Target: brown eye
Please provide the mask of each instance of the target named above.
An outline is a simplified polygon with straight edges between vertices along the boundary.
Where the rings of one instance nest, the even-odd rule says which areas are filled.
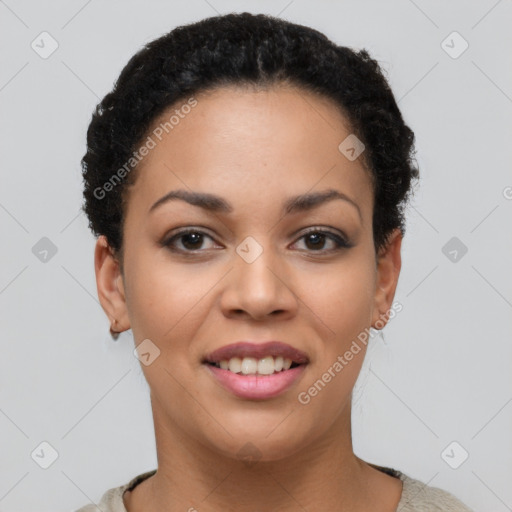
[[[191,252],[202,249],[205,237],[214,240],[208,235],[198,230],[192,229],[186,229],[188,230],[183,230],[175,234],[163,242],[162,245],[169,248],[170,250],[180,252]],[[180,241],[182,247],[177,247],[176,242]]]
[[[199,249],[203,242],[203,235],[199,233],[187,233],[180,236],[183,246],[188,249],[193,250]]]
[[[339,235],[329,231],[316,229],[312,229],[299,238],[299,240],[305,239],[306,249],[315,252],[328,252],[351,247],[351,245]],[[326,240],[331,242],[331,248],[325,249]]]

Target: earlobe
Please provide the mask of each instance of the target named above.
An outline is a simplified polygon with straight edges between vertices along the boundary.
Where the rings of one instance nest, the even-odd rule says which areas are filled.
[[[374,306],[371,326],[379,330],[385,326],[388,320],[389,315],[389,311],[392,305],[398,281],[401,268],[401,245],[403,236],[400,229],[398,228],[391,233],[386,246],[379,253],[377,264],[377,271],[376,284],[374,294]]]
[[[99,301],[111,324],[111,332],[114,338],[115,333],[121,332],[130,328],[126,305],[123,281],[123,277],[120,270],[120,264],[113,251],[109,245],[106,237],[102,234],[98,239],[96,245],[94,259],[97,290]]]

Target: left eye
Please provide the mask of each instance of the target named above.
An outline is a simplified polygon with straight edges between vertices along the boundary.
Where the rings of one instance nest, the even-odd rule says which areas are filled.
[[[304,239],[308,249],[314,252],[327,252],[350,247],[349,243],[345,241],[342,237],[329,231],[314,229],[300,236],[298,241]],[[208,238],[213,241],[213,238],[201,231],[192,229],[188,229],[177,233],[162,243],[163,246],[167,247],[171,250],[177,252],[189,252],[198,251],[203,245],[204,238]],[[325,241],[330,241],[334,245],[329,249],[324,249]],[[177,240],[181,240],[182,248],[176,246]]]
[[[323,246],[326,240],[328,240],[332,242],[334,246],[330,250],[335,250],[343,248],[348,248],[349,245],[343,238],[336,234],[328,231],[315,230],[311,230],[300,237],[298,240],[305,239],[306,243],[310,242],[313,248],[315,248],[314,252],[318,252],[318,249],[323,250],[318,246]],[[328,251],[330,249],[322,249]]]

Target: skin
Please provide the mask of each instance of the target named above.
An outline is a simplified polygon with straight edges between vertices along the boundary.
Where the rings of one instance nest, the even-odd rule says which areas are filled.
[[[373,468],[353,453],[351,431],[351,394],[366,352],[364,348],[305,406],[296,399],[299,393],[308,389],[348,349],[357,335],[375,324],[391,308],[401,267],[401,231],[395,229],[385,249],[375,255],[372,226],[373,198],[370,177],[360,158],[350,162],[337,147],[351,132],[348,123],[329,99],[285,85],[264,90],[225,87],[197,95],[198,105],[143,159],[129,196],[124,225],[124,250],[122,263],[100,236],[94,253],[98,296],[116,331],[132,330],[136,345],[149,338],[161,352],[149,366],[141,365],[150,388],[159,471],[123,496],[128,512],[192,511],[319,510],[393,512],[397,507],[402,491],[401,481]],[[206,353],[237,340],[286,342],[307,353],[310,361],[300,380],[280,396],[266,400],[246,400],[235,396],[218,385],[201,362]],[[230,203],[234,212],[214,214],[180,200],[167,202],[149,213],[150,206],[172,189],[215,193]],[[358,205],[359,210],[346,200],[331,200],[312,210],[281,215],[282,204],[288,197],[331,188],[344,193]],[[310,226],[347,236],[353,247],[335,250],[335,242],[303,236]],[[263,253],[250,265],[236,253],[236,247],[249,235],[261,245]],[[206,233],[201,239],[179,238],[173,243],[184,255],[159,244],[187,225]],[[249,441],[257,448],[259,459],[250,466],[236,454]],[[176,105],[153,124],[169,117]]]

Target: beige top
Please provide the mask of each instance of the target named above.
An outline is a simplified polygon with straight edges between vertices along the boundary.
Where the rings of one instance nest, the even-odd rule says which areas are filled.
[[[402,480],[403,484],[402,496],[395,512],[474,512],[448,492],[436,487],[427,486],[423,483],[404,474],[397,470],[372,464],[369,464],[377,469]],[[119,487],[113,488],[106,491],[97,505],[90,504],[83,507],[75,512],[97,512],[98,508],[103,512],[127,512],[123,502],[123,493],[127,490],[131,490],[144,480],[156,473],[156,469],[138,475],[129,482]]]

